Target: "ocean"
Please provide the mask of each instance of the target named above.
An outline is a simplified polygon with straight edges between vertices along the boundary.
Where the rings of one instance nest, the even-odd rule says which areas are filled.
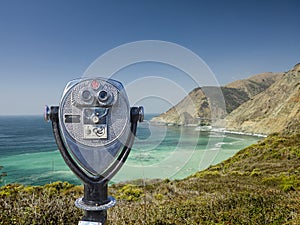
[[[145,116],[145,122],[139,124],[136,139],[132,150],[125,164],[116,176],[112,179],[111,183],[119,182],[136,179],[157,179],[155,178],[181,179],[207,167],[218,163],[230,157],[243,148],[257,142],[261,138],[253,136],[233,134],[227,134],[220,132],[204,131],[198,131],[193,127],[161,126],[153,125],[148,121],[155,115],[149,114]],[[8,175],[4,177],[3,176],[1,186],[9,183],[18,183],[26,185],[42,185],[56,181],[66,181],[76,184],[81,184],[80,180],[71,172],[64,162],[57,148],[52,132],[51,124],[44,121],[42,116],[0,116],[0,164],[3,168],[0,173],[4,172]]]

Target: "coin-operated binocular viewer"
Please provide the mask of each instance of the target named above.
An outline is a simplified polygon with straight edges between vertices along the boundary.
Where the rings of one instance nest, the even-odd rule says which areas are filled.
[[[124,163],[128,156],[132,147],[137,128],[137,123],[143,121],[144,115],[143,107],[129,107],[128,99],[123,86],[120,82],[110,79],[98,78],[88,79],[80,79],[69,82],[66,86],[61,100],[59,106],[46,107],[45,112],[45,118],[48,122],[51,119],[54,136],[60,152],[66,163],[75,174],[81,179],[84,184],[84,196],[76,200],[75,205],[85,211],[85,215],[79,224],[84,225],[106,224],[107,214],[107,209],[115,205],[116,200],[107,194],[107,188],[108,182],[119,170]]]

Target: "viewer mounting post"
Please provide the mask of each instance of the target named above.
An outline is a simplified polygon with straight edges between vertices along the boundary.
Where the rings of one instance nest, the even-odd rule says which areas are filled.
[[[131,150],[137,130],[137,123],[143,121],[144,115],[144,111],[143,107],[130,107],[126,93],[123,86],[120,82],[111,79],[107,79],[99,78],[92,78],[73,80],[66,85],[62,98],[58,106],[45,107],[45,121],[52,121],[53,134],[61,154],[65,162],[74,173],[80,178],[84,185],[84,196],[76,200],[75,205],[79,208],[84,210],[84,216],[78,225],[105,225],[107,220],[107,210],[116,204],[116,200],[107,194],[108,184],[109,180],[118,172],[126,160]]]

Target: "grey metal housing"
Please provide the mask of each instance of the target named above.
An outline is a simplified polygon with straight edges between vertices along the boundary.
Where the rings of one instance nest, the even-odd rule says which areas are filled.
[[[99,78],[90,78],[86,79],[80,79],[72,81],[67,84],[60,102],[59,110],[58,114],[62,137],[69,152],[76,161],[86,172],[96,177],[105,172],[105,170],[115,161],[126,142],[130,133],[130,109],[128,99],[122,84],[115,80]],[[86,115],[89,109],[89,115]]]

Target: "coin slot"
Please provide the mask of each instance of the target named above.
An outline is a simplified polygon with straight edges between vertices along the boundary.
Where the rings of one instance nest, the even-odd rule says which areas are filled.
[[[80,115],[65,115],[65,123],[80,123]]]

